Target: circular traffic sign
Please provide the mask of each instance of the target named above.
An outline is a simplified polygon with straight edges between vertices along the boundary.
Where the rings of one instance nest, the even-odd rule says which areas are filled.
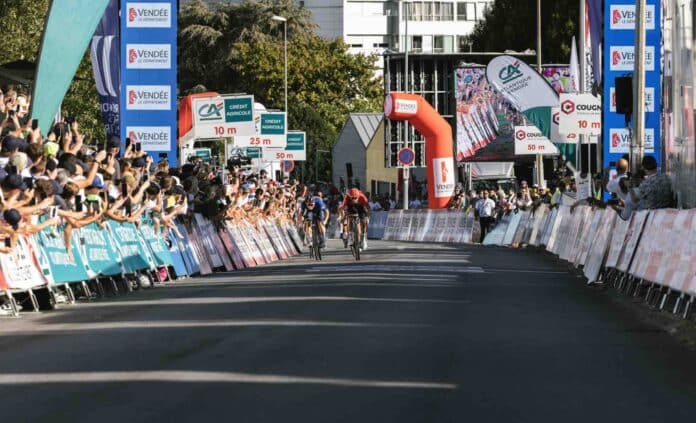
[[[281,170],[286,173],[290,173],[294,170],[295,166],[295,165],[294,161],[290,160],[283,160],[285,161],[281,161]]]
[[[398,161],[403,165],[406,166],[410,166],[415,160],[415,153],[413,149],[405,147],[405,148],[400,149],[397,154]]]

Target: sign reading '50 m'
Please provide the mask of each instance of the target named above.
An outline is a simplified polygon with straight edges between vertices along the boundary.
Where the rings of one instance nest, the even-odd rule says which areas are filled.
[[[221,96],[210,98],[193,99],[192,107],[194,132],[196,138],[225,138],[234,137],[238,139],[255,136],[256,132],[254,117],[254,98],[250,95],[242,96]]]

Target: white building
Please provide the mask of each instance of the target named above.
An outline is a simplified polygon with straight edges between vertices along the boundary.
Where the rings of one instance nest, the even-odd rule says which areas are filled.
[[[432,53],[446,53],[469,52],[469,46],[466,42],[466,36],[471,33],[477,21],[482,20],[486,10],[494,0],[447,0],[433,1],[411,0],[296,0],[298,5],[309,10],[313,19],[318,25],[317,34],[327,38],[343,38],[352,53],[381,54],[387,49],[394,51],[403,51],[407,43],[411,52]],[[381,59],[378,67],[383,68]],[[234,4],[242,0],[232,0]],[[214,4],[214,0],[207,3]]]

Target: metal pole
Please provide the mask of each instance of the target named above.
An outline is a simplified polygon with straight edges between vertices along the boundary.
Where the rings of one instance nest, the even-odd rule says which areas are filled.
[[[287,116],[288,110],[288,60],[287,49],[288,45],[287,40],[287,19],[284,23],[284,89],[285,111]]]
[[[635,52],[633,96],[634,100],[633,109],[633,136],[631,140],[631,166],[632,172],[636,173],[642,160],[644,149],[645,111],[645,102],[644,98],[645,88],[645,55],[646,39],[645,35],[646,21],[646,0],[636,0],[636,19]]]
[[[410,92],[409,83],[409,76],[408,57],[409,51],[408,28],[409,15],[408,10],[409,5],[408,2],[403,2],[403,12],[405,20],[404,49],[404,92]],[[407,169],[402,169],[403,195],[402,194],[403,202],[402,208],[408,211],[409,201],[409,185],[410,173]],[[404,134],[403,147],[409,147],[409,126],[407,122],[403,120],[404,130]]]
[[[579,0],[578,50],[579,67],[578,84],[578,89],[580,93],[584,93],[586,88],[585,85],[585,74],[586,58],[584,53],[585,49],[585,18],[586,12],[585,8],[586,4],[586,0]],[[582,135],[577,138],[576,145],[576,161],[575,166],[577,171],[581,171],[581,163],[582,159],[581,150],[583,136]]]
[[[537,69],[540,74],[542,73],[542,55],[541,51],[542,43],[541,18],[541,0],[537,0]],[[543,156],[539,153],[536,158],[537,176],[537,182],[541,188],[544,180],[543,161]]]

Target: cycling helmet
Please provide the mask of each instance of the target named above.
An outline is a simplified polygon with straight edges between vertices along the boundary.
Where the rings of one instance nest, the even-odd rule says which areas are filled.
[[[356,188],[352,188],[348,191],[347,196],[356,199],[360,196],[360,191]]]
[[[310,196],[305,199],[305,204],[308,205],[313,205],[315,204],[315,200],[314,198]]]

